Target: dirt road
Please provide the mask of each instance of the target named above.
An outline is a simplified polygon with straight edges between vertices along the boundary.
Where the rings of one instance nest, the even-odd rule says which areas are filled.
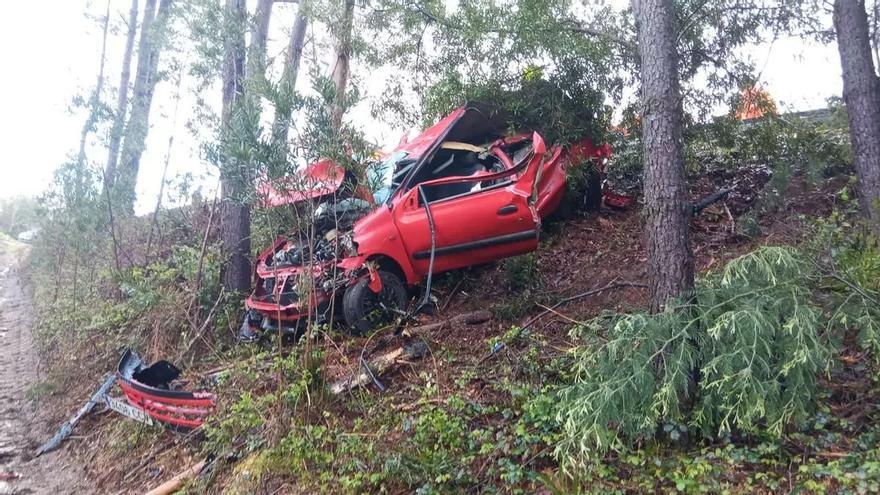
[[[93,493],[86,483],[84,470],[75,463],[62,448],[32,460],[33,447],[48,438],[47,433],[54,426],[39,424],[36,404],[28,397],[28,393],[39,380],[37,372],[38,360],[31,336],[33,313],[29,296],[22,286],[19,268],[27,252],[28,246],[17,242],[0,239],[0,494],[44,494]]]

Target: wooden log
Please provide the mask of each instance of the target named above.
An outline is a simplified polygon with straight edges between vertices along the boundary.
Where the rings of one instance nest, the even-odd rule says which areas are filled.
[[[206,465],[206,461],[204,460],[187,469],[160,485],[146,493],[146,495],[168,495],[177,492],[183,485],[187,481],[199,475]]]

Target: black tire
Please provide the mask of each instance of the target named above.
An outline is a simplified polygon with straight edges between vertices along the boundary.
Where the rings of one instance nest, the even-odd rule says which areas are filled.
[[[602,178],[600,173],[594,169],[591,173],[587,183],[585,194],[584,203],[585,210],[589,212],[595,212],[600,210],[602,202]]]
[[[369,279],[366,278],[347,288],[343,298],[343,312],[350,333],[357,335],[363,335],[373,328],[391,322],[398,315],[398,311],[404,311],[407,305],[407,291],[402,280],[396,274],[379,269],[378,273],[382,284],[382,291],[376,295],[369,287]]]

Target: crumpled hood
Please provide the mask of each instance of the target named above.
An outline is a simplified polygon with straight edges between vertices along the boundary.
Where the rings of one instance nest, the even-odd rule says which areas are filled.
[[[259,182],[256,189],[258,201],[263,207],[272,207],[290,204],[295,204],[303,201],[315,199],[334,194],[341,186],[345,177],[345,169],[329,159],[323,159],[307,166],[295,176],[282,178],[275,181],[264,180]]]

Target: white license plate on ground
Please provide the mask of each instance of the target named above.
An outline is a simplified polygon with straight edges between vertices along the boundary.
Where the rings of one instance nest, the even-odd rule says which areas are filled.
[[[123,401],[113,398],[109,396],[105,396],[105,401],[109,408],[129,418],[141,423],[149,425],[153,425],[152,419],[143,411]]]

